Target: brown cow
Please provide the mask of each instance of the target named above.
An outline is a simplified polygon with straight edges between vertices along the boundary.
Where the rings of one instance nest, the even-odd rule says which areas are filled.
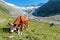
[[[14,22],[12,23],[7,23],[12,26],[11,28],[11,32],[12,32],[17,29],[18,29],[18,34],[21,34],[22,36],[22,28],[25,28],[25,30],[28,26],[28,18],[24,16],[18,16]]]

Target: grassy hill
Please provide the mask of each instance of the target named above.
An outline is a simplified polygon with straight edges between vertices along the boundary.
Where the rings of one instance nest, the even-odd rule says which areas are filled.
[[[3,5],[4,4],[0,2],[0,18],[3,17],[8,17],[10,12],[9,12],[8,8],[7,10],[6,7]]]
[[[4,9],[7,10],[5,8],[3,9],[2,10],[0,6],[0,11],[1,9],[0,14],[0,40],[60,40],[60,29],[59,25],[57,25],[50,27],[50,25],[49,27],[50,23],[46,23],[39,21],[33,20],[29,20],[29,27],[27,33],[26,30],[25,32],[23,28],[23,35],[21,36],[22,35],[19,36],[16,32],[12,33],[9,33],[7,29],[4,30],[6,31],[3,31],[4,28],[9,28],[8,23],[9,22],[13,22],[14,19],[16,19],[11,17],[7,14],[8,12],[7,13],[3,11]],[[9,36],[12,36],[12,38],[9,38]],[[3,8],[3,7],[2,6],[2,8]]]
[[[16,32],[12,33],[9,33],[8,30],[6,29],[4,30],[7,30],[7,31],[3,31],[3,28],[10,28],[9,27],[7,23],[10,22],[12,22],[13,18],[8,18],[12,20],[7,20],[4,22],[0,24],[0,40],[60,40],[60,29],[59,25],[57,25],[50,27],[50,25],[49,27],[50,23],[46,23],[34,20],[29,20],[29,27],[27,33],[26,30],[25,32],[23,28],[23,35],[21,35],[19,36]],[[9,38],[9,36],[13,36],[13,38]]]

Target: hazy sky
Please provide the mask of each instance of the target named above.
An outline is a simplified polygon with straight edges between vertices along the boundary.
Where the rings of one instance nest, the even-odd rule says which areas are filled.
[[[31,5],[36,5],[40,3],[45,3],[49,0],[4,0],[7,2],[12,3],[18,6],[22,6]]]

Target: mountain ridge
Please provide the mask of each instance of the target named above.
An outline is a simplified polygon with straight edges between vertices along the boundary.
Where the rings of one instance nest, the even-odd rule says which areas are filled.
[[[59,9],[60,11],[60,0],[59,1],[55,1],[53,2],[53,0],[52,1],[52,2],[48,1],[47,3],[42,6],[38,8],[39,9],[35,11],[37,11],[37,15],[34,16],[36,16],[47,17],[57,15],[59,15],[60,13]]]

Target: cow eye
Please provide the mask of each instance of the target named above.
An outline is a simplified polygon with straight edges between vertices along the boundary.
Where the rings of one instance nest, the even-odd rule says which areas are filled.
[[[13,25],[16,26],[16,24]]]

